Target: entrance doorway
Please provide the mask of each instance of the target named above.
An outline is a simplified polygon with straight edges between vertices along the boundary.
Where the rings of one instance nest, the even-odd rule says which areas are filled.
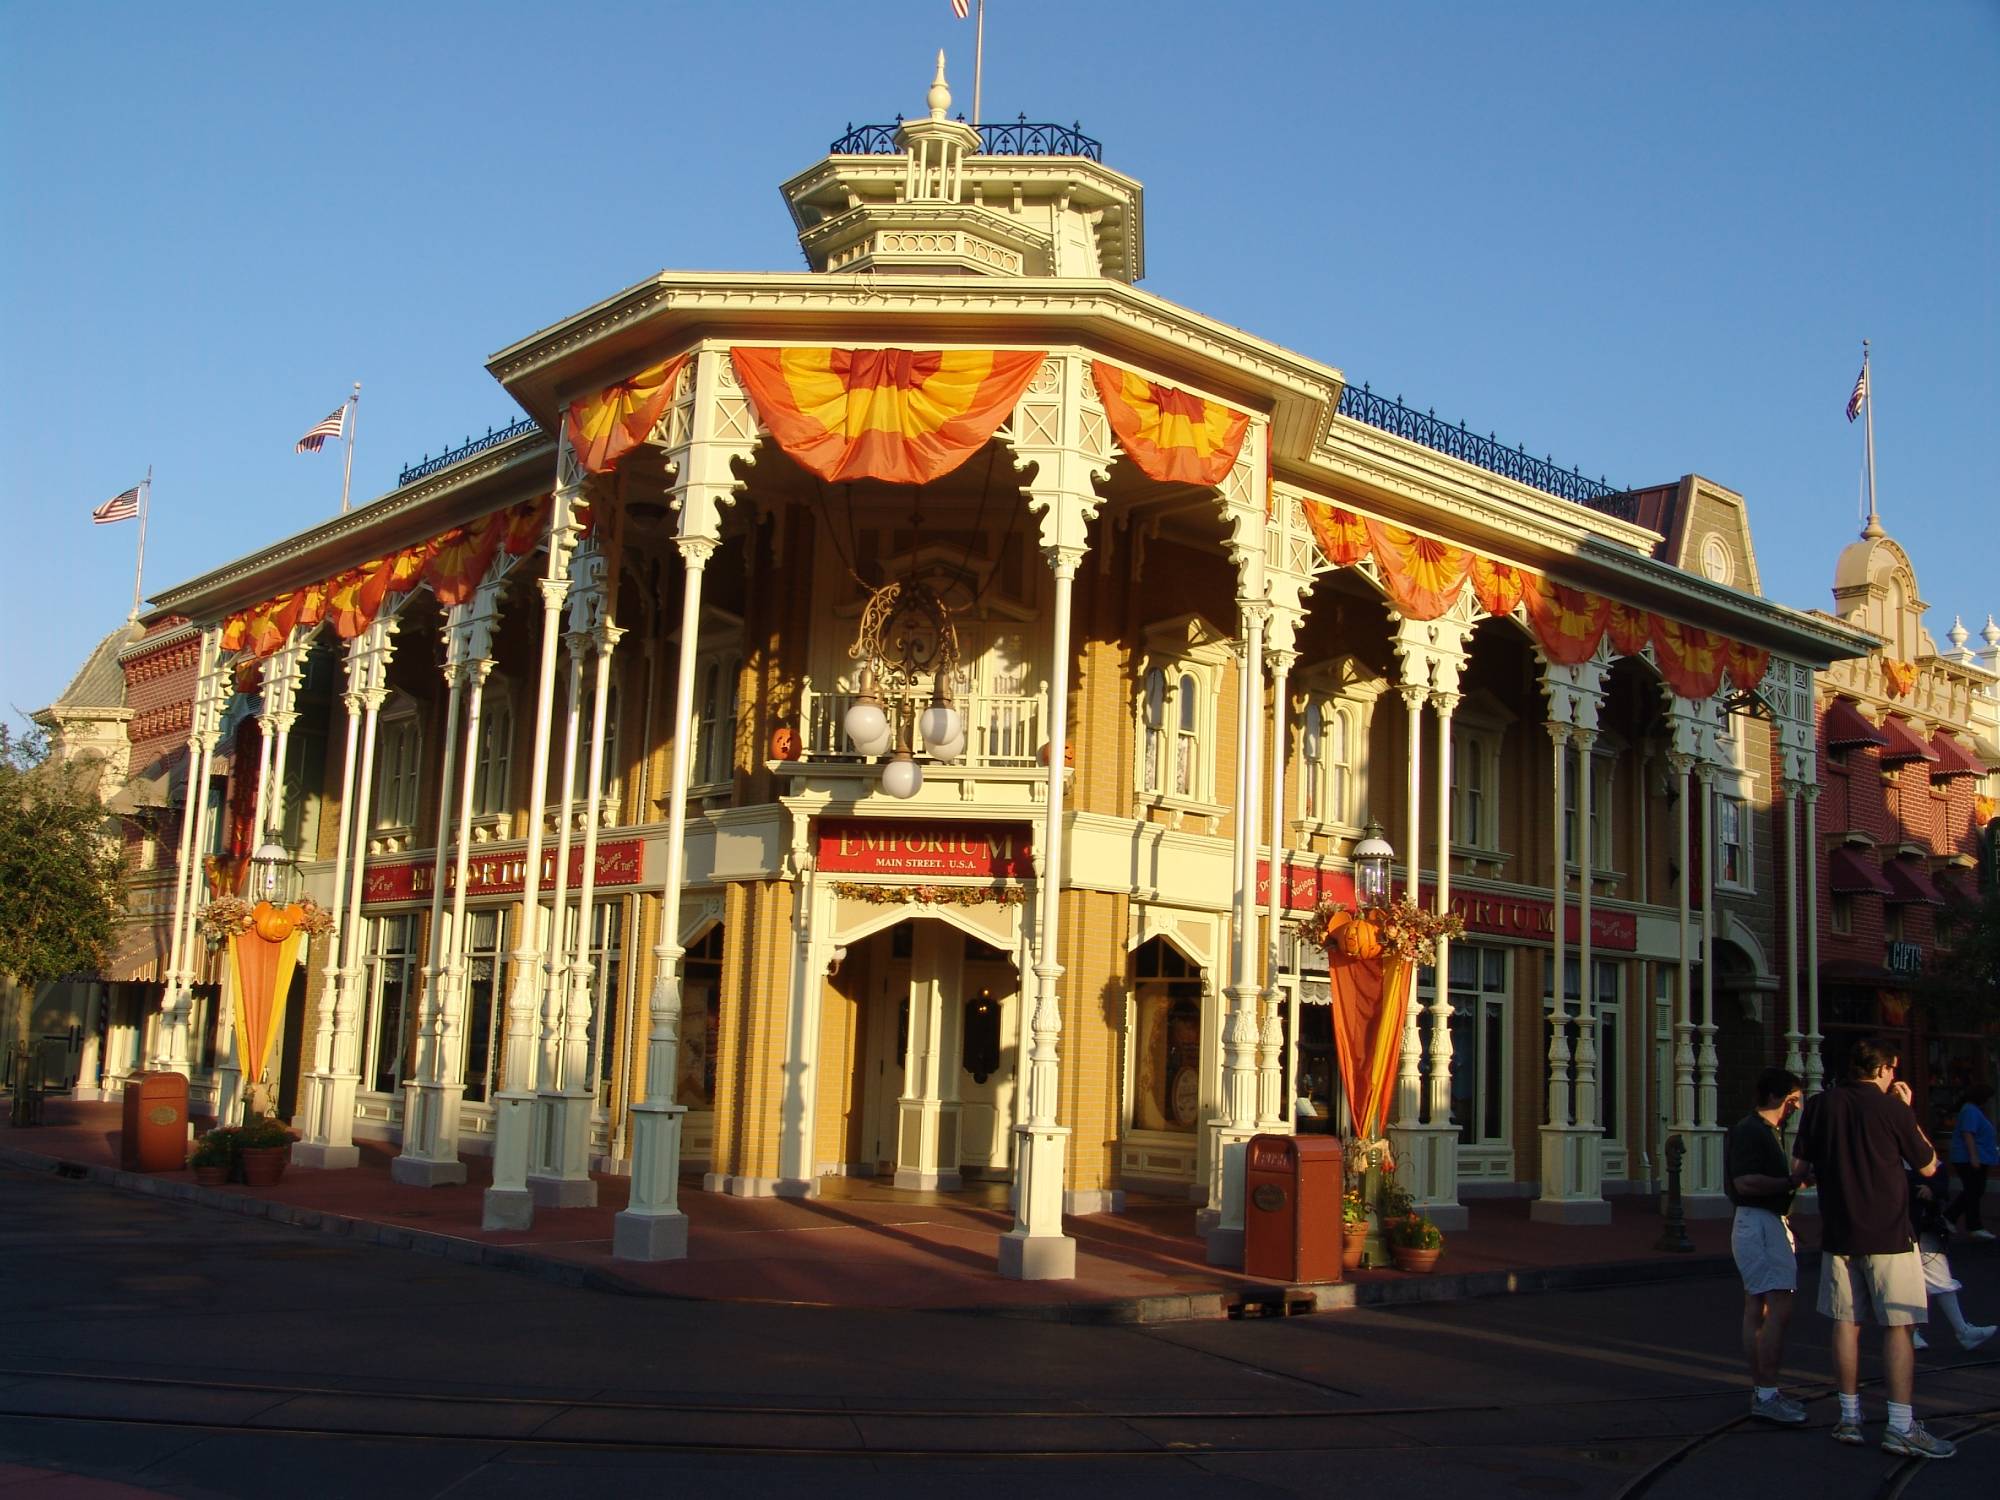
[[[1011,1173],[1020,1048],[1019,970],[1007,954],[938,919],[912,918],[851,947],[844,967],[853,973],[853,1068],[849,1084],[849,1170],[889,1179],[899,1189],[956,1191],[969,1178],[1002,1178]]]

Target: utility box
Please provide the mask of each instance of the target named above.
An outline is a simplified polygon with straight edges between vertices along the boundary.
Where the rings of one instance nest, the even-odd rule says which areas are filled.
[[[123,1127],[121,1139],[121,1166],[126,1170],[144,1172],[179,1171],[186,1165],[188,1126],[188,1077],[176,1072],[146,1072],[127,1082],[123,1098]]]
[[[1244,1272],[1252,1277],[1293,1283],[1337,1282],[1341,1280],[1343,1167],[1342,1143],[1335,1137],[1263,1134],[1252,1138],[1245,1151]]]

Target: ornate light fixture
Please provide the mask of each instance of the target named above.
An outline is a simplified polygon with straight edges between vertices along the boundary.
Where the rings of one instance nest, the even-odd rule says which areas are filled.
[[[952,681],[959,664],[959,645],[950,609],[936,591],[919,579],[893,581],[873,591],[865,605],[850,657],[861,663],[859,693],[843,719],[843,727],[854,749],[863,756],[891,755],[882,772],[882,791],[900,799],[913,798],[922,786],[922,767],[915,757],[913,739],[929,757],[947,763],[965,752],[966,723],[952,701]],[[913,699],[925,676],[932,678],[930,705],[917,711]]]
[[[281,906],[287,903],[293,895],[291,887],[296,872],[290,853],[274,840],[265,840],[250,856],[249,894],[254,899]]]
[[[1386,906],[1389,896],[1389,871],[1394,852],[1392,846],[1385,840],[1381,826],[1371,819],[1363,831],[1363,837],[1351,851],[1357,907],[1364,908]]]

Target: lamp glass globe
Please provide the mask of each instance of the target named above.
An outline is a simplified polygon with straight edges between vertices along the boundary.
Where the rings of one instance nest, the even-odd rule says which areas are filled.
[[[878,703],[858,700],[848,709],[843,722],[844,730],[857,751],[865,755],[881,754],[889,747],[890,731],[886,715]]]
[[[899,755],[884,765],[881,783],[883,791],[888,795],[904,800],[914,797],[922,786],[922,769],[917,763],[906,755]]]
[[[933,757],[942,762],[953,762],[959,759],[965,751],[966,740],[963,728],[961,725],[956,734],[946,739],[931,741],[927,740],[926,749]]]

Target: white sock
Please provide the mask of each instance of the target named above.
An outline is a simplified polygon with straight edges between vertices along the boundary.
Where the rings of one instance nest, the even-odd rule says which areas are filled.
[[[1956,1335],[1963,1338],[1967,1325],[1955,1291],[1944,1291],[1931,1293],[1931,1300],[1943,1311],[1946,1320]]]
[[[1858,1425],[1861,1420],[1861,1405],[1858,1393],[1839,1392],[1840,1417],[1841,1421]]]
[[[1912,1408],[1910,1404],[1891,1402],[1887,1403],[1888,1421],[1888,1430],[1898,1433],[1905,1432],[1912,1426]]]
[[[1760,1402],[1775,1400],[1779,1394],[1779,1388],[1774,1386],[1753,1386],[1754,1398]]]

